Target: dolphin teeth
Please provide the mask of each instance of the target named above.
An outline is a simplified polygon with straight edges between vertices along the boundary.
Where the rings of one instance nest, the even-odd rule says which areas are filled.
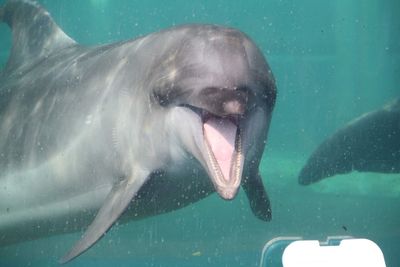
[[[217,117],[210,114],[205,113],[203,127],[204,137],[208,159],[215,185],[217,190],[223,198],[233,198],[240,183],[240,179],[242,166],[241,165],[243,156],[242,153],[242,144],[239,123],[239,118],[235,116],[224,118]],[[226,190],[226,194],[222,192]]]
[[[242,164],[243,155],[242,146],[242,138],[241,134],[240,127],[238,127],[236,136],[235,145],[235,151],[236,155],[235,156],[235,164],[232,165],[234,176],[236,181],[240,181],[241,172],[242,168],[241,164]]]

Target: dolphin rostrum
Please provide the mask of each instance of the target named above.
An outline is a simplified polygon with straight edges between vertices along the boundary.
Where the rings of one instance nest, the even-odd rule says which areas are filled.
[[[26,0],[9,0],[0,8],[0,19],[11,27],[13,43],[9,59],[0,77],[0,243],[16,242],[52,234],[75,231],[88,227],[80,241],[61,259],[62,263],[68,262],[92,246],[113,224],[121,215],[127,220],[173,211],[197,201],[216,191],[223,199],[232,200],[242,184],[254,215],[263,220],[271,220],[270,204],[258,170],[265,143],[276,96],[276,87],[272,73],[262,53],[246,35],[235,29],[211,25],[190,25],[175,27],[132,40],[94,47],[83,47],[65,34],[52,19],[48,12],[35,2]],[[16,231],[26,233],[17,235]]]
[[[299,183],[306,185],[337,174],[343,174],[348,173],[354,170],[362,172],[400,173],[400,98],[397,98],[386,105],[382,108],[365,114],[355,119],[339,130],[317,147],[299,174]]]

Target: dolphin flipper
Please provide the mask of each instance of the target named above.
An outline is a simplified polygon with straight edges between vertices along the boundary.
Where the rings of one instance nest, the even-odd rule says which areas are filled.
[[[245,192],[250,203],[250,206],[254,215],[260,219],[264,221],[270,221],[272,217],[271,210],[270,201],[263,184],[261,176],[257,173],[256,175],[245,180],[242,186]]]
[[[147,181],[148,175],[139,175],[142,177],[131,177],[131,179],[125,179],[116,184],[108,195],[103,205],[100,209],[95,218],[86,231],[83,236],[73,247],[68,253],[61,258],[59,262],[62,264],[66,263],[78,256],[91,247],[96,242],[100,239],[125,210],[132,199],[146,181]]]

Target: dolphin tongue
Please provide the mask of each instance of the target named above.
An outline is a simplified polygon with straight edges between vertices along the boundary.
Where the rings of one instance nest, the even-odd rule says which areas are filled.
[[[230,179],[230,170],[234,151],[236,134],[237,130],[237,126],[228,119],[219,118],[211,117],[204,124],[204,130],[205,136],[209,145],[222,173],[223,178],[227,181],[231,180]]]

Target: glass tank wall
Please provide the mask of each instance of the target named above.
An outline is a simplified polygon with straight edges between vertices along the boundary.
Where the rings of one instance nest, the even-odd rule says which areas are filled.
[[[268,222],[259,221],[252,213],[242,190],[234,201],[224,201],[216,194],[178,211],[124,224],[114,225],[105,237],[82,256],[67,265],[72,266],[258,266],[263,245],[272,238],[279,236],[301,236],[307,239],[322,239],[334,235],[344,235],[371,239],[381,247],[388,267],[400,266],[400,174],[391,174],[355,171],[344,175],[337,175],[307,186],[298,184],[299,172],[318,145],[354,118],[379,108],[400,95],[400,2],[395,0],[382,1],[376,0],[294,1],[236,1],[210,0],[204,1],[44,0],[39,2],[47,8],[55,20],[68,35],[83,45],[97,45],[130,39],[176,25],[191,23],[210,23],[235,27],[248,34],[261,49],[270,65],[277,83],[278,94],[270,128],[268,140],[261,164],[261,174],[272,204],[272,220]],[[57,266],[57,261],[79,237],[81,233],[73,233],[0,247],[0,266]],[[0,24],[0,66],[4,66],[11,47],[11,35],[7,25]]]

